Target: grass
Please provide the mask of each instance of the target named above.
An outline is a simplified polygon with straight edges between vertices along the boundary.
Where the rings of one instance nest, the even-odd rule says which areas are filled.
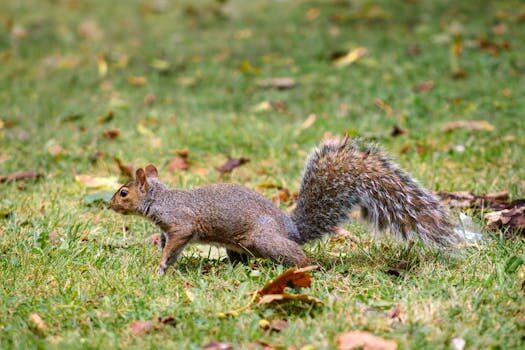
[[[511,268],[512,257],[524,257],[524,240],[486,230],[483,242],[454,256],[427,249],[418,243],[412,250],[388,239],[373,240],[367,227],[354,222],[349,229],[357,235],[360,244],[322,242],[305,247],[309,256],[322,267],[307,293],[324,301],[323,307],[312,308],[299,304],[252,309],[236,318],[220,319],[215,315],[246,303],[250,293],[285,269],[266,260],[232,267],[225,259],[208,258],[201,250],[189,249],[163,279],[154,275],[160,252],[143,240],[158,230],[142,219],[120,216],[100,206],[84,206],[81,199],[90,191],[75,181],[75,174],[117,175],[113,155],[138,165],[157,163],[163,179],[175,186],[191,187],[223,180],[241,183],[251,188],[268,181],[296,191],[305,155],[327,131],[339,136],[345,131],[378,141],[426,186],[435,190],[470,190],[477,193],[507,190],[515,197],[523,196],[525,173],[523,166],[525,98],[525,25],[518,17],[525,9],[519,1],[469,3],[450,1],[232,1],[222,5],[214,1],[157,2],[153,1],[7,1],[0,3],[0,174],[29,169],[45,174],[38,182],[0,183],[0,348],[200,348],[212,339],[229,342],[240,348],[256,348],[258,339],[282,348],[335,348],[334,336],[347,330],[365,330],[397,342],[401,348],[450,348],[452,337],[464,338],[467,348],[524,348],[525,340],[524,270]],[[149,320],[158,316],[174,316],[177,325],[136,337],[127,328],[133,320]],[[445,122],[457,120],[488,120],[497,128],[493,132],[458,130],[445,134],[441,129]],[[331,53],[365,46],[369,53],[353,65],[338,69],[329,62]],[[177,149],[188,149],[193,167],[187,172],[170,173],[165,169]],[[252,161],[224,179],[213,169],[228,157],[248,156]],[[290,90],[261,89],[256,86],[261,78],[292,76],[298,85]],[[279,334],[263,331],[258,324],[262,319],[288,318],[289,326]],[[510,48],[493,55],[477,47],[480,36],[496,43],[509,42]],[[46,334],[34,334],[29,319],[30,313],[39,313],[47,326]],[[253,111],[263,101],[284,101],[287,111]],[[415,92],[414,85],[433,79],[434,88],[426,92]],[[401,306],[400,320],[391,320],[384,314],[396,304]],[[394,124],[407,129],[410,134],[396,138],[389,136]],[[103,131],[119,127],[122,135],[114,140],[103,138]],[[128,76],[146,76],[147,82],[139,87],[128,83]],[[168,73],[150,66],[155,59],[169,62]],[[399,277],[390,273],[402,259],[409,265]],[[394,109],[390,116],[374,104],[377,97]],[[456,38],[462,38],[462,54],[456,58],[452,52]],[[300,127],[310,114],[316,114],[316,122],[305,130]],[[464,79],[451,78],[457,66],[466,71]],[[507,31],[500,35],[493,33],[492,26],[503,23]],[[89,157],[101,150],[105,154],[95,165]],[[151,106],[142,102],[149,93],[157,98]],[[407,48],[418,46],[419,55],[407,55]],[[263,191],[270,198],[275,189]],[[152,132],[140,132],[139,124]],[[480,213],[470,213],[480,222]]]

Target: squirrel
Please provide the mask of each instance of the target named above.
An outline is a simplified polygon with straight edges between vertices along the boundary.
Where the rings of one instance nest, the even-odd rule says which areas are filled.
[[[172,265],[186,245],[194,242],[225,247],[231,263],[244,262],[251,256],[268,258],[289,265],[304,266],[309,263],[300,245],[333,233],[336,228],[348,219],[350,211],[355,207],[361,208],[361,215],[380,231],[387,229],[396,236],[406,240],[416,235],[427,245],[442,247],[451,247],[460,240],[447,211],[433,193],[420,185],[377,146],[346,137],[342,139],[330,139],[322,142],[311,152],[306,161],[296,205],[291,214],[287,215],[259,193],[240,185],[227,183],[213,184],[189,190],[181,189],[171,189],[159,180],[157,168],[151,164],[136,171],[136,179],[119,188],[110,201],[110,207],[117,212],[124,214],[137,214],[149,219],[161,229],[161,243],[162,255],[158,269],[160,275],[164,274],[168,266]]]

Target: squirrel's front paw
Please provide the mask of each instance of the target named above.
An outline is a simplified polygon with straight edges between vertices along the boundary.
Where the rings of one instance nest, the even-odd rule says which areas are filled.
[[[167,267],[166,264],[160,264],[157,270],[157,274],[160,276],[161,276],[165,275],[165,271]]]

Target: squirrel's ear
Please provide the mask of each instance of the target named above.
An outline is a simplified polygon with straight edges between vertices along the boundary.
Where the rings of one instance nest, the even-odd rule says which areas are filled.
[[[156,168],[153,164],[150,164],[146,166],[145,171],[147,177],[152,177],[157,178],[158,176],[158,172]]]
[[[136,182],[140,190],[147,191],[148,187],[148,184],[146,179],[146,175],[143,169],[142,168],[138,168],[136,172]]]

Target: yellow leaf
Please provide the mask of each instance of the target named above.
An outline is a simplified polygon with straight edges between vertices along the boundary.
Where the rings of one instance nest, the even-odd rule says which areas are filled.
[[[442,130],[445,132],[451,131],[457,129],[473,130],[484,131],[494,131],[495,127],[490,123],[484,120],[473,120],[469,121],[461,120],[457,120],[459,121],[454,121],[443,124]]]
[[[368,51],[365,47],[359,47],[355,49],[350,51],[345,55],[334,59],[333,64],[338,67],[341,67],[350,65],[354,63],[361,58],[366,55]]]
[[[118,181],[117,177],[112,176],[108,177],[95,176],[87,174],[83,174],[79,175],[76,175],[75,178],[76,181],[84,186],[84,187],[94,189],[114,189],[119,187],[120,185]]]
[[[104,54],[101,54],[97,55],[97,64],[99,77],[103,77],[107,75],[108,69],[108,64],[105,58]]]
[[[147,80],[147,78],[142,76],[129,76],[128,79],[128,83],[132,85],[139,86],[146,84]]]
[[[310,127],[315,123],[316,119],[317,118],[315,114],[310,114],[306,120],[300,125],[300,130],[302,130],[306,129]]]

